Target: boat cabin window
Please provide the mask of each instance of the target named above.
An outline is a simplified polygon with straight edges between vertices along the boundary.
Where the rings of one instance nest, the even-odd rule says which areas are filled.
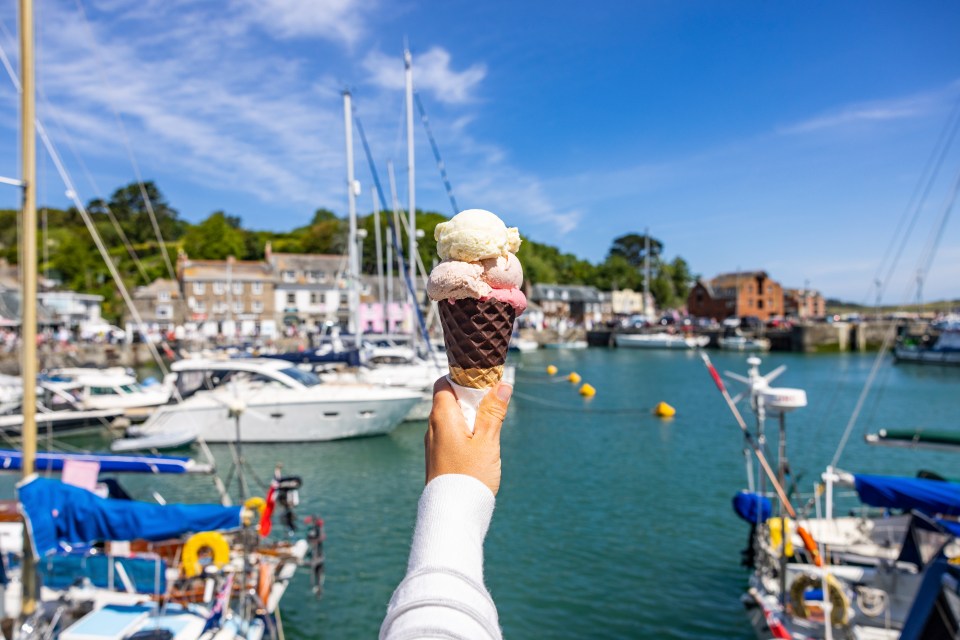
[[[289,367],[282,370],[279,372],[299,382],[305,386],[310,387],[320,384],[320,378],[311,372],[303,371],[295,367]]]
[[[90,394],[94,396],[116,395],[117,391],[112,387],[90,386]]]

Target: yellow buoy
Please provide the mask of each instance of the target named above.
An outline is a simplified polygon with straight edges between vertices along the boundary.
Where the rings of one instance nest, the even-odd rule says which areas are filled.
[[[581,380],[581,376],[575,372],[571,372],[568,376],[567,379],[572,383],[576,384],[580,382]]]
[[[580,387],[579,392],[581,396],[588,397],[592,397],[596,395],[596,390],[593,386],[588,383],[585,383]]]
[[[547,366],[546,370],[547,374],[552,376],[557,374],[558,370],[557,367],[551,364]]]
[[[676,413],[676,409],[667,403],[660,401],[654,409],[654,414],[659,417],[669,418],[670,417],[674,417]]]

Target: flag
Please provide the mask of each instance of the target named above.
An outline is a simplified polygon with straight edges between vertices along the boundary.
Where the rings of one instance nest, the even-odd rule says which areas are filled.
[[[279,469],[275,469],[275,473],[267,492],[265,500],[265,504],[259,527],[259,533],[261,537],[265,537],[270,534],[272,527],[272,516],[277,500],[277,494],[280,484],[280,474]]]
[[[228,604],[231,595],[234,573],[229,573],[222,588],[215,599],[210,615],[207,619],[203,632],[211,629],[219,628]]]

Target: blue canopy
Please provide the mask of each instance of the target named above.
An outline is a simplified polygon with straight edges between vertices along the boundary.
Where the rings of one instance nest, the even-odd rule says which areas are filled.
[[[77,545],[109,540],[165,540],[193,532],[238,529],[241,525],[241,507],[225,507],[218,505],[163,505],[132,501],[104,499],[84,489],[65,484],[59,481],[34,476],[19,484],[17,490],[23,513],[29,527],[35,556],[42,556],[60,549],[62,544]]]
[[[738,516],[749,523],[754,524],[764,522],[769,519],[772,513],[772,506],[771,501],[767,498],[758,494],[745,491],[740,491],[733,497],[733,507]]]
[[[209,473],[212,468],[208,465],[199,465],[188,457],[133,455],[90,454],[51,452],[37,452],[35,467],[39,471],[61,471],[66,460],[95,461],[100,464],[100,470],[105,472],[184,474],[184,473]],[[17,450],[0,450],[0,471],[17,471],[21,469],[22,461],[22,452]]]
[[[865,504],[877,507],[919,511],[927,514],[960,515],[960,485],[949,482],[929,479],[868,475],[855,475],[855,488],[861,499]]]

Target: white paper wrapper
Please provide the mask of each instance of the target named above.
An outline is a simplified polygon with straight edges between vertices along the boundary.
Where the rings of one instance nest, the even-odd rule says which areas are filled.
[[[477,388],[465,387],[453,382],[448,374],[447,379],[453,390],[465,419],[471,435],[474,431],[475,423],[480,402],[483,398],[493,388]]]

